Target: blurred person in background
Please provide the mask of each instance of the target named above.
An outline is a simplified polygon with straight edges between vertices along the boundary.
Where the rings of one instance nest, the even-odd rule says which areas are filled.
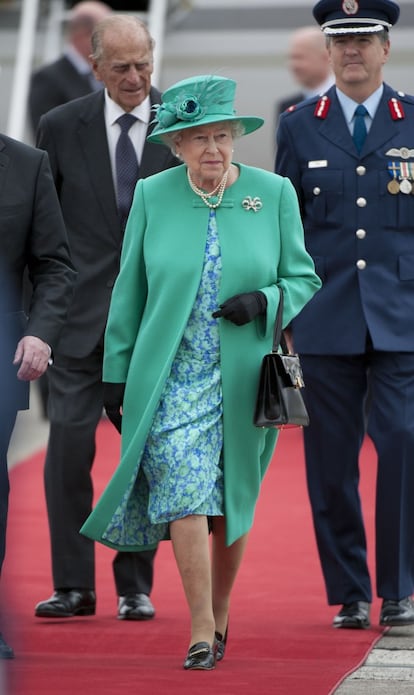
[[[325,37],[318,27],[312,26],[304,26],[293,32],[290,38],[288,53],[288,65],[290,73],[299,88],[297,92],[282,98],[277,104],[277,122],[281,113],[287,109],[306,99],[323,93],[331,86],[334,80],[331,68]]]
[[[90,59],[91,49],[91,37],[96,24],[112,12],[111,7],[105,3],[95,0],[85,0],[75,4],[71,10],[67,21],[66,34],[67,40],[63,53],[58,59],[51,63],[43,66],[34,72],[31,78],[29,93],[29,112],[32,129],[35,135],[41,116],[54,107],[87,94],[94,90],[101,88],[102,84],[94,76]]]
[[[112,11],[111,7],[103,2],[95,0],[84,0],[73,5],[67,22],[66,33],[66,45],[62,55],[55,61],[43,66],[33,73],[30,82],[28,103],[30,120],[33,133],[35,137],[40,117],[54,107],[87,94],[102,87],[102,83],[94,77],[90,59],[91,49],[91,38],[94,28],[99,21],[109,15]],[[38,380],[37,384],[40,393],[43,417],[47,418],[48,380],[46,374]],[[31,287],[25,278],[25,294],[30,297]]]
[[[0,134],[0,385],[0,573],[5,554],[9,488],[7,453],[18,410],[29,409],[29,382],[39,378],[46,370],[51,358],[71,300],[75,274],[70,259],[66,231],[49,164],[47,154]],[[33,287],[28,317],[23,310],[23,276],[26,269]],[[0,658],[9,659],[15,655],[0,632]]]

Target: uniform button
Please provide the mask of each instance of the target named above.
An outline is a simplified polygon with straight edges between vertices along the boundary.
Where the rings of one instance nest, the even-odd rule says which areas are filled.
[[[366,167],[361,165],[356,168],[357,175],[361,176],[365,175],[366,171]]]
[[[364,270],[366,267],[366,261],[362,259],[359,259],[356,263],[357,268],[360,270]]]
[[[356,235],[358,239],[364,239],[366,236],[366,231],[363,229],[359,229],[356,231]]]
[[[367,202],[365,198],[361,197],[357,199],[356,203],[358,207],[365,207],[367,204]]]
[[[321,189],[319,187],[315,187],[313,190],[313,194],[317,196],[318,195],[321,193]]]

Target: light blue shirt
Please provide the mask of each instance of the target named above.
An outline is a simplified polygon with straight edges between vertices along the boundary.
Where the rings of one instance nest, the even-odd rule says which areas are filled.
[[[358,105],[358,102],[356,102],[348,96],[337,87],[336,88],[336,92],[347,124],[352,136],[354,123],[354,116],[355,110]],[[368,133],[369,132],[372,122],[382,97],[384,89],[383,83],[379,88],[364,101],[363,104],[367,110],[368,114],[365,118],[365,122]]]

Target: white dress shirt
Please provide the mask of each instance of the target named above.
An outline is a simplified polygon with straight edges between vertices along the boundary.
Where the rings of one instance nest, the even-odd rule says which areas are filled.
[[[116,194],[116,181],[115,154],[116,146],[121,130],[119,124],[115,121],[126,112],[115,102],[111,98],[105,88],[105,110],[104,114],[113,178]],[[141,163],[142,153],[144,148],[147,131],[151,116],[151,105],[149,95],[141,104],[133,109],[130,113],[138,119],[130,128],[129,133],[137,155],[138,163]]]

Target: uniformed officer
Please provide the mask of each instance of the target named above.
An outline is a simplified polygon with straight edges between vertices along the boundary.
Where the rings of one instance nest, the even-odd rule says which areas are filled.
[[[324,285],[295,320],[292,327],[295,348],[301,355],[306,387],[304,392],[312,424],[304,432],[308,486],[319,553],[327,590],[328,604],[342,606],[332,625],[341,628],[367,628],[370,624],[371,582],[367,565],[365,532],[358,489],[359,475],[358,457],[366,428],[379,456],[376,498],[376,590],[382,601],[379,623],[388,626],[414,624],[413,590],[414,579],[414,301],[414,98],[395,91],[383,81],[382,71],[390,52],[389,29],[399,18],[399,6],[391,0],[320,0],[312,10],[315,18],[325,33],[336,83],[323,97],[309,100],[281,117],[277,140],[276,172],[291,178],[300,199],[307,245]]]

